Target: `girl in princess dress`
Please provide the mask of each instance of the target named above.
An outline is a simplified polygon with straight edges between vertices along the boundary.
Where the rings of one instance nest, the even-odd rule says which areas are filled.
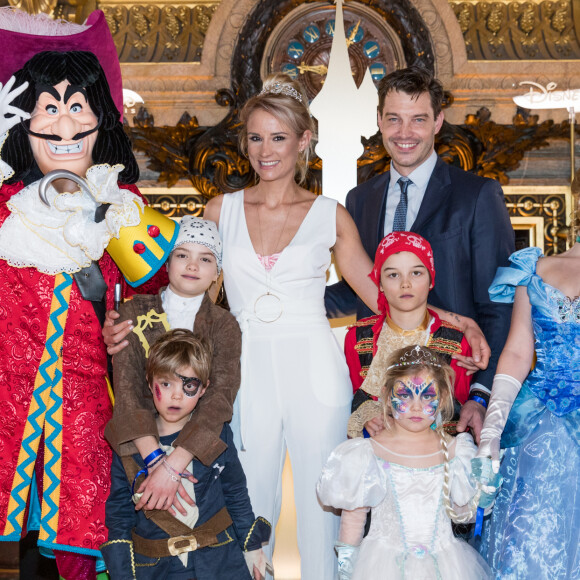
[[[516,252],[510,257],[511,268],[499,268],[489,292],[494,301],[514,302],[510,333],[498,363],[490,403],[485,419],[478,456],[491,462],[496,471],[499,467],[499,448],[507,448],[499,470],[504,479],[490,522],[485,521],[481,553],[486,556],[497,578],[504,580],[525,580],[529,579],[564,580],[580,578],[580,242],[578,236],[572,249],[560,255],[543,257],[540,248],[529,248]],[[537,360],[530,374],[535,351]]]
[[[342,510],[339,540],[336,544],[340,580],[364,580],[377,577],[406,580],[476,580],[490,578],[490,571],[482,557],[465,542],[454,537],[450,521],[466,522],[472,519],[480,500],[481,493],[470,478],[470,462],[477,452],[470,434],[462,433],[453,439],[444,432],[442,425],[453,415],[452,388],[454,371],[431,350],[421,346],[411,346],[396,351],[389,360],[385,385],[382,395],[384,417],[386,428],[370,439],[357,438],[344,442],[332,452],[318,482],[317,491],[322,504]],[[370,509],[372,513],[369,534],[363,539],[366,517]]]

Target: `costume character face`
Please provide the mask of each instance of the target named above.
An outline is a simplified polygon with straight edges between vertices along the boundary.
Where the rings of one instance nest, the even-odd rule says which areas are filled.
[[[170,256],[167,266],[170,289],[179,296],[187,298],[201,295],[208,290],[212,283],[218,279],[216,258],[209,248],[201,244],[188,242],[177,247]]]
[[[14,75],[16,79],[15,86],[28,82],[28,87],[14,100],[13,105],[32,115],[32,119],[16,125],[9,133],[1,153],[2,159],[14,169],[14,175],[8,182],[13,183],[21,181],[27,185],[40,178],[47,171],[55,169],[68,169],[83,177],[91,164],[107,163],[111,165],[122,164],[125,168],[120,174],[119,179],[122,184],[135,183],[139,176],[139,170],[128,138],[120,121],[120,114],[113,101],[105,74],[95,55],[84,51],[42,52],[34,56]],[[47,141],[54,146],[68,145],[68,151],[51,148]],[[70,166],[77,163],[77,171]],[[47,140],[43,135],[51,135]]]
[[[380,287],[390,307],[391,314],[395,311],[403,312],[424,311],[427,307],[427,301],[429,292],[432,287],[428,270],[419,258],[412,252],[402,251],[389,256],[382,265]]]
[[[416,374],[410,374],[396,381],[391,394],[391,405],[393,418],[401,427],[408,431],[418,432],[429,428],[435,417],[440,402],[438,385],[428,371]]]
[[[247,123],[247,135],[248,141],[247,145],[248,157],[253,168],[262,181],[273,181],[286,178],[294,179],[299,152],[304,150],[309,144],[311,137],[310,131],[305,131],[302,136],[296,135],[292,130],[273,115],[261,109],[257,109],[250,116]]]
[[[421,93],[418,97],[397,91],[390,91],[385,98],[383,109],[378,115],[378,125],[381,132],[384,146],[391,157],[397,171],[403,176],[407,176],[430,156],[434,149],[434,140],[442,125],[444,118],[443,111],[435,118],[429,92]]]
[[[155,406],[159,414],[158,421],[159,435],[175,433],[180,430],[188,421],[199,400],[205,392],[206,388],[198,377],[196,371],[190,367],[179,368],[177,373],[169,376],[155,376],[151,386]]]
[[[98,134],[99,121],[88,103],[85,90],[81,87],[73,86],[67,79],[52,87],[45,87],[40,93],[29,124],[29,140],[35,160],[41,172],[45,174],[55,169],[67,169],[81,176],[85,176],[87,169],[93,164],[92,153]]]

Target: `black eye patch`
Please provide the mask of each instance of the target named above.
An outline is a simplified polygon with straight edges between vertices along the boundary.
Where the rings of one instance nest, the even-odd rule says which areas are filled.
[[[196,396],[199,390],[203,384],[199,378],[195,377],[188,377],[175,373],[178,378],[182,381],[182,385],[184,393],[187,397],[192,397]]]

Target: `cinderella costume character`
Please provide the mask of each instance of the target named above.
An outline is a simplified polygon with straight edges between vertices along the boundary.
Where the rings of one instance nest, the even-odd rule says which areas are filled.
[[[507,449],[499,470],[504,480],[490,520],[484,523],[481,552],[487,558],[497,578],[514,580],[541,579],[559,580],[580,578],[580,361],[580,297],[571,298],[543,281],[536,273],[536,266],[542,252],[537,248],[527,248],[510,256],[511,268],[499,268],[489,292],[495,302],[513,302],[516,286],[526,286],[530,304],[537,361],[514,401],[501,438],[501,447]]]

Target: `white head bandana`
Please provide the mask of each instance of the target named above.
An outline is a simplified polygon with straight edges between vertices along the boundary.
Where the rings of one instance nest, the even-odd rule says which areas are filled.
[[[222,242],[216,224],[211,221],[187,215],[181,219],[179,232],[176,241],[172,250],[173,251],[180,246],[187,243],[196,243],[207,247],[212,253],[216,259],[218,274],[221,272],[222,256]]]

